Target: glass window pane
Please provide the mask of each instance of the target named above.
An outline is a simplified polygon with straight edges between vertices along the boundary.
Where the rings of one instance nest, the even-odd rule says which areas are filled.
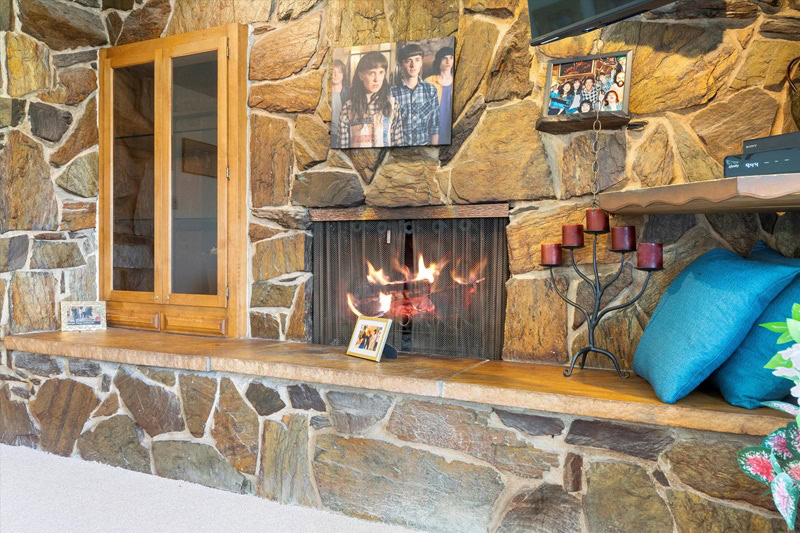
[[[172,157],[171,166],[172,202],[171,206],[172,226],[172,256],[171,293],[216,295],[217,293],[217,60],[217,52],[213,51],[172,59],[173,92],[172,111]]]
[[[113,159],[112,163],[113,213],[113,290],[150,292],[154,291],[154,84],[154,63],[148,63],[113,69]]]

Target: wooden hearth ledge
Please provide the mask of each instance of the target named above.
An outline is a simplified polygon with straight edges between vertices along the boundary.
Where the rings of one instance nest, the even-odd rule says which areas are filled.
[[[346,356],[343,349],[315,345],[251,339],[226,339],[111,329],[97,332],[48,332],[9,336],[3,340],[7,349],[111,362],[199,371],[219,371],[454,400],[648,424],[752,435],[764,435],[786,424],[789,417],[770,409],[747,410],[730,406],[718,397],[696,391],[674,405],[661,404],[647,382],[637,376],[623,381],[611,372],[596,370],[577,371],[570,379],[562,376],[563,367],[468,359],[445,359],[402,354],[398,360],[376,363]]]

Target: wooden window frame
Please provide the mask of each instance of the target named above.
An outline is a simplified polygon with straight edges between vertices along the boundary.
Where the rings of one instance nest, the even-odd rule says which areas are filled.
[[[104,49],[100,53],[99,126],[100,187],[99,202],[100,298],[107,302],[108,323],[112,326],[170,332],[244,338],[247,332],[247,142],[246,84],[248,31],[245,25],[229,24],[220,27]],[[176,294],[171,292],[171,138],[171,58],[217,50],[221,89],[218,95],[218,237],[217,295]],[[156,80],[154,138],[154,205],[155,243],[154,292],[121,291],[113,289],[113,69],[153,61]]]

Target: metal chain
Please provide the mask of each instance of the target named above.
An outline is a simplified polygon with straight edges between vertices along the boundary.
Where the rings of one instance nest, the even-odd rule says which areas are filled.
[[[598,159],[599,155],[599,140],[602,127],[600,119],[600,110],[605,96],[603,92],[598,90],[598,100],[596,114],[596,118],[593,124],[593,131],[595,132],[595,136],[593,144],[593,151],[594,157],[592,165],[593,178],[590,190],[592,194],[592,208],[596,209],[599,208],[598,196],[599,190],[598,174],[599,172],[599,163]]]
[[[598,199],[599,187],[598,175],[599,171],[599,145],[600,133],[602,129],[602,125],[600,119],[600,111],[604,101],[605,94],[595,80],[598,97],[596,113],[596,117],[592,127],[595,134],[593,145],[593,153],[594,157],[592,165],[592,170],[593,176],[590,191],[592,195],[592,209],[598,209],[599,205]],[[598,36],[593,44],[593,48],[599,48],[600,39]]]

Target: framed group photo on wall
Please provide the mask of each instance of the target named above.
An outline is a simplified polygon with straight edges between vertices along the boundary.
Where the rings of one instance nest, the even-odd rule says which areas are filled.
[[[388,338],[388,334],[392,324],[392,320],[383,318],[360,316],[357,321],[346,353],[349,355],[371,360],[376,362],[380,362]]]
[[[571,116],[585,118],[598,112],[628,115],[631,80],[632,50],[573,58],[557,59],[549,61],[545,88],[550,89],[545,92],[543,115],[548,116]]]
[[[453,88],[455,68],[455,37],[445,37],[424,40],[395,42],[335,49],[329,75],[331,90],[331,148],[347,149],[404,146],[451,145]]]

